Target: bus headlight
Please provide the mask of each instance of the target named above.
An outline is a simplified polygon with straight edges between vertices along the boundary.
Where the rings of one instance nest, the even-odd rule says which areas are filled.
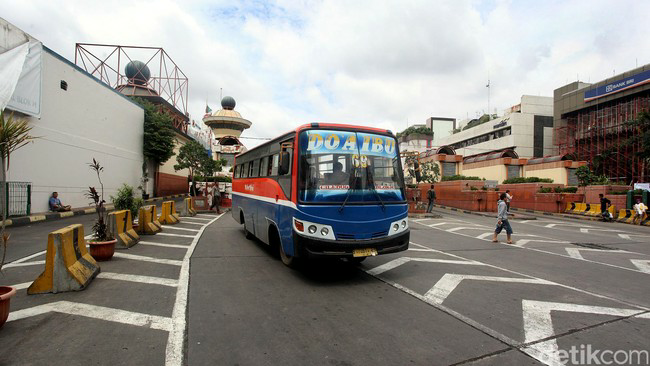
[[[396,231],[399,229],[399,223],[398,225],[397,223],[393,225],[393,230]]]
[[[316,233],[317,229],[318,228],[314,225],[310,225],[308,228],[309,233],[312,234]]]
[[[388,232],[388,236],[397,235],[398,235],[410,229],[409,228],[408,218],[404,218],[399,220],[391,222],[389,228]]]
[[[401,225],[403,229],[406,228],[406,222],[404,219],[401,224]]]
[[[324,226],[321,230],[321,235],[326,236],[329,234],[329,229],[325,227]]]

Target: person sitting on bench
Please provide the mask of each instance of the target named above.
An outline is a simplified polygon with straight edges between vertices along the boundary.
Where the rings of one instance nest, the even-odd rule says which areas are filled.
[[[68,205],[63,206],[61,202],[58,198],[58,192],[53,192],[52,195],[49,200],[49,206],[51,211],[60,212],[70,211],[72,206]]]

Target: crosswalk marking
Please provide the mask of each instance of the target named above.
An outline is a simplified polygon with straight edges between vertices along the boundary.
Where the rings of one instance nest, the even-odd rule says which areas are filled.
[[[164,236],[184,237],[187,238],[193,238],[196,236],[192,235],[176,234],[171,233],[159,232],[155,234],[157,235]]]
[[[167,229],[171,229],[185,231],[197,232],[201,231],[199,229],[195,229],[183,228],[175,226],[169,225],[162,225],[163,228]]]
[[[369,274],[375,276],[395,268],[411,261],[416,262],[441,263],[451,264],[472,265],[483,265],[482,263],[473,261],[465,260],[458,260],[436,259],[426,258],[404,257],[400,257],[384,264],[366,271]]]
[[[565,249],[569,255],[570,256],[577,259],[584,259],[582,256],[580,252],[583,251],[589,251],[607,253],[630,253],[630,252],[623,250],[605,250],[601,249],[585,248],[565,248]]]
[[[171,248],[175,248],[188,249],[190,245],[174,244],[167,244],[154,242],[144,241],[140,241],[139,244],[146,245],[164,247]]]
[[[145,256],[128,254],[119,252],[114,253],[114,257],[132,260],[142,261],[156,263],[161,264],[165,264],[177,266],[181,266],[183,261],[177,260],[163,259]]]
[[[109,272],[100,272],[97,276],[97,278],[117,280],[140,283],[153,284],[166,286],[173,287],[177,287],[179,281],[165,278],[147,276],[126,274]]]

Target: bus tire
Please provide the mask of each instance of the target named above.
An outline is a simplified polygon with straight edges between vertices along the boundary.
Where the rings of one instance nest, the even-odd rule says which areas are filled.
[[[246,228],[245,218],[244,217],[243,212],[240,212],[240,221],[243,226],[243,229],[245,233],[245,238],[249,240],[251,240],[255,237],[254,236],[250,231],[249,232]]]
[[[290,256],[285,252],[282,244],[280,238],[277,228],[273,227],[270,231],[269,235],[270,242],[273,246],[277,246],[279,255],[282,262],[287,266],[291,268],[296,268],[298,264],[299,260],[295,256]]]

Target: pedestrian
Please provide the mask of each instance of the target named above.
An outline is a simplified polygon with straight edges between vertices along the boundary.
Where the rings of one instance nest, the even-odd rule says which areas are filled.
[[[642,201],[641,203],[641,199],[637,198],[636,203],[633,207],[635,211],[634,223],[640,225],[648,209],[648,208]]]
[[[605,198],[603,194],[601,192],[599,195],[600,200],[601,212],[602,217],[604,221],[611,221],[610,212],[609,214],[608,209],[611,205],[611,201],[609,199]]]
[[[69,205],[63,205],[58,197],[58,192],[52,192],[52,194],[49,200],[49,206],[51,211],[58,212],[62,212],[71,211],[71,206]]]
[[[432,213],[432,211],[434,204],[436,196],[433,183],[431,186],[429,190],[427,192],[428,204],[427,213]]]
[[[506,193],[506,202],[508,214],[510,211],[510,207],[513,196],[511,195],[509,190],[506,190],[505,195]]]
[[[215,183],[215,184],[212,189],[212,203],[210,207],[210,211],[211,210],[216,207],[217,214],[221,214],[220,208],[221,200],[221,196],[218,187],[218,183]]]
[[[497,201],[498,210],[497,223],[495,231],[493,237],[492,242],[498,243],[497,235],[504,229],[506,230],[508,244],[513,244],[511,237],[513,231],[509,223],[508,218],[508,214],[506,200],[506,193],[502,193],[498,202]]]

